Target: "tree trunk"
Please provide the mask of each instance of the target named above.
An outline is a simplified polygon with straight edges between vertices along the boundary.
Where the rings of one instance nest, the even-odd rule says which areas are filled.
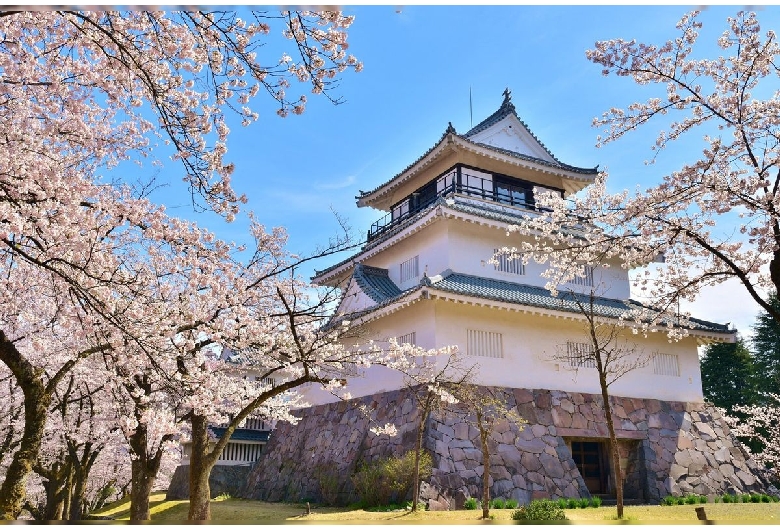
[[[64,500],[64,490],[62,482],[50,479],[45,479],[43,484],[46,495],[46,502],[44,511],[41,518],[46,521],[50,521],[61,520],[63,516]]]
[[[428,415],[425,410],[421,414],[421,418],[418,426],[418,430],[415,443],[415,460],[413,482],[413,491],[412,512],[417,511],[418,507],[418,502],[420,491],[420,464],[422,445],[422,441],[424,434],[425,426]]]
[[[482,504],[482,519],[489,519],[490,501],[490,455],[488,445],[488,430],[482,425],[482,417],[478,413],[477,418],[478,427],[480,431],[480,437],[483,466],[483,481]]]
[[[620,463],[619,451],[616,438],[608,392],[605,378],[600,375],[600,380],[605,413],[610,440],[610,450],[615,477],[616,497],[616,506],[618,519],[623,519],[623,478]]]
[[[144,459],[139,458],[132,461],[131,468],[132,479],[131,480],[131,493],[130,520],[134,522],[147,521],[151,519],[150,512],[150,497],[156,477],[156,472],[152,473],[149,470]]]
[[[193,414],[191,422],[192,426],[192,448],[190,460],[189,493],[190,502],[188,520],[193,521],[210,521],[210,490],[209,481],[210,473],[217,460],[217,454],[209,454],[208,449],[209,443],[207,419],[203,416]]]
[[[67,475],[65,477],[65,484],[63,490],[63,511],[62,515],[64,519],[70,512],[70,509],[72,497],[73,479],[74,474],[74,470],[69,466]]]
[[[44,511],[41,515],[41,520],[50,521],[62,520],[66,513],[64,507],[66,492],[66,478],[71,473],[70,464],[67,462],[55,462],[50,469],[46,469],[38,465],[34,467],[34,471],[43,478],[42,482],[46,496]]]
[[[45,386],[41,378],[42,370],[37,369],[20,354],[13,343],[9,342],[4,333],[0,330],[0,360],[9,367],[24,395],[24,430],[19,447],[6,471],[5,478],[0,489],[0,520],[10,520],[17,519],[21,511],[26,495],[26,480],[39,455],[51,397],[46,391]]]
[[[87,503],[86,496],[87,482],[91,469],[103,448],[102,444],[95,445],[91,442],[86,442],[81,447],[83,452],[80,459],[78,453],[79,445],[69,439],[68,443],[69,453],[74,471],[74,483],[71,498],[69,520],[74,521],[82,521],[86,515]]]
[[[74,478],[74,482],[70,502],[70,507],[68,521],[82,521],[84,518],[84,513],[86,489],[86,476],[76,465],[76,470]]]
[[[148,429],[145,424],[139,423],[135,431],[128,439],[133,457],[131,468],[131,488],[130,521],[147,521],[151,519],[150,512],[150,496],[160,468],[162,456],[162,445],[152,458],[148,456]]]

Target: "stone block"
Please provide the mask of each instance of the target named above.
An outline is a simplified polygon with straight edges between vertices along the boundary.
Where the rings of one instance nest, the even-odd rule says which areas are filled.
[[[548,477],[552,478],[557,479],[563,478],[565,473],[560,461],[557,457],[553,457],[549,455],[543,454],[540,459],[543,467]]]
[[[569,428],[572,424],[572,415],[568,412],[564,410],[558,408],[554,408],[551,413],[554,425],[558,427],[564,427]]]
[[[518,405],[528,403],[534,402],[534,396],[532,391],[528,389],[514,389],[513,393],[515,400]]]
[[[546,425],[535,424],[525,429],[530,431],[531,436],[523,439],[530,439],[534,437],[539,438],[549,433],[549,429]]]
[[[443,436],[448,437],[450,440],[458,437],[455,435],[455,431],[453,427],[448,425],[442,424],[441,423],[437,425],[437,429]]]
[[[755,477],[751,474],[741,470],[737,471],[736,475],[741,481],[745,486],[750,486],[755,485],[756,481]]]
[[[542,453],[547,445],[542,439],[536,438],[529,440],[523,440],[518,438],[515,443],[516,447],[522,451],[534,453]]]
[[[543,490],[534,490],[531,496],[531,500],[537,500],[550,499],[550,495],[547,491]]]
[[[453,429],[453,438],[461,440],[469,440],[469,424],[461,422],[454,424]]]

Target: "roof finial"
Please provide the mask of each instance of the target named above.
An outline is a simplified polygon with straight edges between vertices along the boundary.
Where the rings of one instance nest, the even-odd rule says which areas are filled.
[[[508,87],[505,89],[503,93],[504,98],[503,105],[508,104],[511,100],[511,92]]]
[[[446,129],[445,134],[451,133],[456,134],[456,130],[450,121],[449,123],[448,121],[448,128]]]

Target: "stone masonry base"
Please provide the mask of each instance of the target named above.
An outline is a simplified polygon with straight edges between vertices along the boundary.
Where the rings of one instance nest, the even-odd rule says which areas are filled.
[[[300,410],[298,424],[279,423],[259,461],[253,466],[240,496],[271,501],[304,500],[346,503],[356,500],[350,478],[359,463],[412,450],[419,416],[413,398],[404,389]],[[624,497],[647,503],[657,503],[666,495],[762,492],[768,487],[758,468],[731,434],[720,414],[711,405],[612,396],[611,402],[625,480]],[[572,442],[598,442],[605,447],[608,441],[602,396],[562,391],[519,389],[507,389],[508,407],[515,407],[528,423],[520,426],[504,421],[496,426],[489,441],[491,498],[513,498],[524,504],[537,498],[587,497],[591,495],[572,455]],[[423,446],[433,455],[433,475],[423,483],[420,498],[431,509],[459,509],[467,497],[480,497],[484,470],[477,431],[465,413],[432,414],[427,423]],[[318,478],[324,472],[339,479],[336,494],[325,492]],[[372,435],[370,427],[393,422],[398,432],[396,436]],[[604,480],[608,489],[614,489],[614,473]]]

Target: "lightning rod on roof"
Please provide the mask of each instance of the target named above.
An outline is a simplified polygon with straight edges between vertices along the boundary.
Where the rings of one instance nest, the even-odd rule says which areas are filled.
[[[471,85],[469,88],[469,96],[470,116],[470,128],[473,128],[473,113],[472,98],[472,94]]]

